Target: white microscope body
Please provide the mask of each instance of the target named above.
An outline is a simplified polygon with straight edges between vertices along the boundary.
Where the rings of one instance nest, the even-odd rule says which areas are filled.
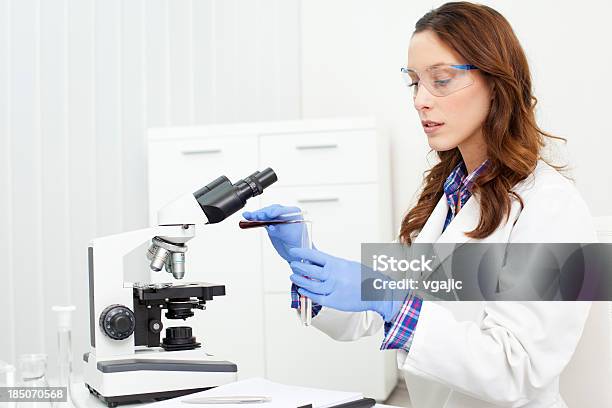
[[[193,194],[185,194],[158,211],[158,226],[94,239],[88,247],[90,322],[90,352],[85,354],[85,383],[90,391],[112,407],[122,403],[151,401],[179,396],[236,381],[237,365],[206,353],[192,335],[190,326],[166,327],[166,336],[160,343],[160,334],[163,328],[161,317],[162,310],[167,310],[165,316],[169,319],[185,319],[194,315],[191,309],[203,309],[206,301],[225,294],[225,286],[202,283],[178,284],[141,283],[135,284],[124,281],[124,256],[149,241],[153,242],[146,255],[151,262],[151,269],[157,271],[164,269],[180,280],[185,273],[184,262],[187,242],[195,236],[195,225],[220,222],[244,206],[247,199],[262,193],[264,189],[277,180],[275,173],[269,168],[232,184],[224,175]]]

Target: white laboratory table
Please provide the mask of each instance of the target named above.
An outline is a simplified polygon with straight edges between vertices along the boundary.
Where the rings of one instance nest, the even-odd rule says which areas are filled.
[[[74,394],[79,404],[78,408],[105,408],[107,404],[105,404],[97,398],[89,393],[84,384],[85,383],[74,383],[73,386]],[[402,408],[395,406],[380,404],[376,404],[373,408]],[[135,408],[142,404],[130,404],[128,405],[120,405],[118,408],[124,407],[129,408]]]

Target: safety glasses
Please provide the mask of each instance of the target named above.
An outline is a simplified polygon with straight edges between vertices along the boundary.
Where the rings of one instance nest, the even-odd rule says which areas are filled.
[[[479,69],[475,66],[470,64],[439,64],[429,67],[421,72],[405,67],[401,68],[402,76],[407,86],[413,88],[413,97],[416,97],[418,91],[419,85],[423,85],[432,95],[440,97],[447,96],[473,84],[473,79],[469,71]]]

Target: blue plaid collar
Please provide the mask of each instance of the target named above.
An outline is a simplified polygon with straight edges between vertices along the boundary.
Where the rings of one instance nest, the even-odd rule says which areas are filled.
[[[444,184],[444,192],[447,197],[456,195],[458,190],[471,192],[475,179],[486,170],[490,162],[487,158],[483,163],[476,168],[473,172],[466,176],[467,170],[464,162],[462,161],[456,166],[447,178]]]

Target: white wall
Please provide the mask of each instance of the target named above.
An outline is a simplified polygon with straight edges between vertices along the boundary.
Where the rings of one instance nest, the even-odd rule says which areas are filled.
[[[51,362],[55,362],[55,323],[50,307],[54,304],[74,303],[78,306],[74,336],[76,357],[86,351],[88,331],[86,249],[91,238],[147,225],[145,129],[151,126],[198,124],[255,120],[296,119],[300,114],[298,47],[299,23],[298,0],[0,0],[0,192],[0,249],[2,293],[0,303],[0,360],[15,361],[15,356],[29,352],[49,352]]]
[[[376,115],[392,140],[394,220],[397,226],[413,199],[427,165],[426,156],[429,148],[412,103],[412,99],[399,76],[399,68],[406,65],[408,43],[418,18],[445,1],[421,1],[387,0],[379,2],[364,0],[309,0],[302,2],[302,67],[303,113],[306,118],[352,115]],[[612,188],[609,183],[611,172],[606,165],[612,148],[612,124],[609,120],[612,83],[606,79],[611,71],[612,49],[606,40],[612,37],[612,27],[607,20],[612,7],[606,0],[513,2],[499,1],[481,1],[499,10],[512,24],[528,56],[534,79],[536,95],[539,99],[538,112],[539,123],[554,134],[566,137],[574,176],[594,215],[612,215]]]

